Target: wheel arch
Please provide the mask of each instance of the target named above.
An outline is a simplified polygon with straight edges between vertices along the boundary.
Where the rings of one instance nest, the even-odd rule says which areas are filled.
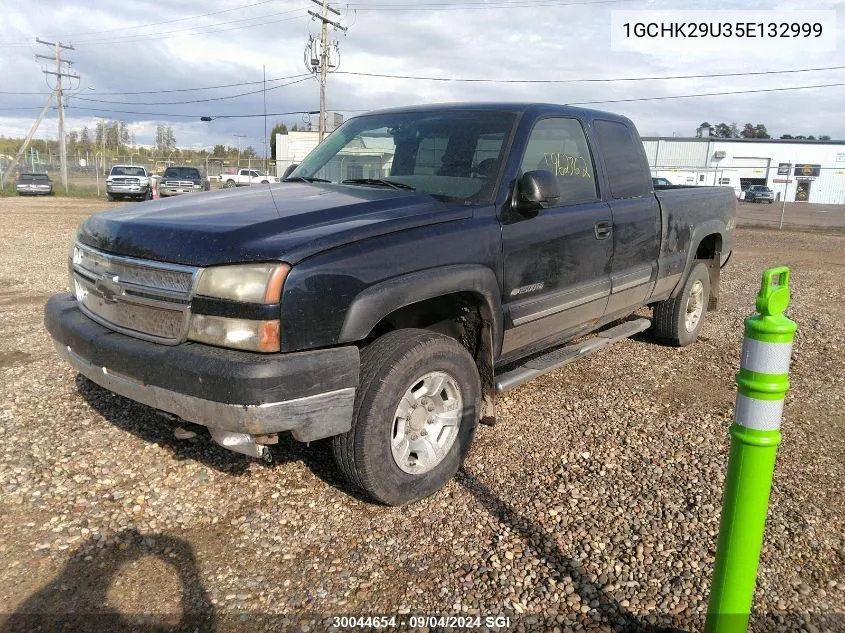
[[[418,327],[443,333],[457,339],[473,355],[482,381],[483,397],[482,418],[495,418],[494,361],[501,351],[502,333],[502,313],[499,287],[493,270],[479,265],[452,265],[403,275],[384,281],[361,292],[350,305],[340,333],[339,343],[359,342],[401,327]]]
[[[695,228],[691,236],[689,249],[686,264],[682,275],[669,297],[676,298],[682,290],[693,266],[698,262],[703,262],[708,268],[710,280],[710,296],[708,309],[712,310],[717,308],[719,298],[721,253],[725,240],[725,226],[717,220],[703,223]]]

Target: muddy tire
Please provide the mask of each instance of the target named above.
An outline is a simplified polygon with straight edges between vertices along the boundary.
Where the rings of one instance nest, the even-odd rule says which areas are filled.
[[[710,291],[710,282],[708,269],[704,263],[698,262],[693,265],[681,291],[677,296],[658,303],[654,306],[652,330],[656,338],[676,346],[684,346],[697,341],[706,314]]]
[[[374,500],[388,505],[399,506],[433,494],[457,473],[473,440],[480,410],[481,384],[475,363],[467,350],[452,338],[425,330],[403,329],[386,334],[362,350],[360,381],[355,401],[352,427],[348,432],[333,438],[333,452],[337,465],[350,484]]]

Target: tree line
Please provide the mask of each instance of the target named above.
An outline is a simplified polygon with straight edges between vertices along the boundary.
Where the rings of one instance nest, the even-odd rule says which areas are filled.
[[[157,124],[153,148],[137,147],[135,135],[125,120],[108,121],[102,120],[92,127],[87,126],[67,132],[67,150],[69,155],[89,154],[92,159],[97,152],[103,152],[112,156],[133,154],[143,157],[172,153],[177,156],[188,157],[194,156],[201,157],[211,156],[219,158],[233,159],[239,156],[243,158],[261,158],[253,145],[241,148],[217,143],[211,150],[197,150],[179,149],[173,128],[165,124]],[[283,123],[278,123],[272,127],[269,140],[271,160],[276,160],[276,134],[286,134],[290,131],[299,131],[303,130],[296,124],[289,128]],[[59,154],[59,144],[57,139],[48,140],[35,138],[30,142],[30,147],[42,154]],[[0,154],[15,154],[23,142],[24,138],[0,136]]]
[[[713,125],[705,121],[698,128],[698,136],[709,136],[717,138],[747,138],[768,139],[772,138],[768,132],[766,126],[763,124],[746,123],[741,130],[736,123],[727,124],[723,122]],[[830,135],[820,135],[817,137],[813,135],[799,135],[783,134],[779,138],[785,140],[795,139],[796,140],[830,140]],[[704,134],[705,130],[710,134]]]

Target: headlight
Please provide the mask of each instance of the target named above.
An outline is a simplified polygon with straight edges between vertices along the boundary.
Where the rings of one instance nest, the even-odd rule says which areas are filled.
[[[279,303],[285,278],[290,268],[288,264],[245,264],[207,268],[201,271],[195,294],[203,297],[248,303],[270,305]],[[280,319],[258,320],[244,318],[195,313],[191,318],[188,336],[190,340],[231,348],[265,352],[278,352],[280,348]]]
[[[279,302],[283,283],[289,268],[288,264],[247,264],[243,265],[220,266],[208,268],[202,271],[195,294],[211,297],[246,302],[269,304]]]

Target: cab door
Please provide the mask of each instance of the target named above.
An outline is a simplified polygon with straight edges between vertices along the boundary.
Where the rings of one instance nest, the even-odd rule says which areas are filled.
[[[521,355],[551,339],[576,330],[604,315],[611,287],[612,235],[612,217],[609,205],[600,199],[593,156],[580,121],[575,118],[554,116],[538,120],[531,131],[517,177],[528,171],[543,170],[553,173],[562,192],[558,205],[527,214],[506,213],[501,217],[504,262],[502,302],[506,313],[502,357]]]
[[[628,313],[647,302],[656,278],[661,236],[661,211],[654,193],[647,160],[641,141],[633,126],[617,120],[594,119],[593,126],[607,177],[607,193],[613,220],[613,261],[611,273],[611,291],[607,308],[608,317]]]

